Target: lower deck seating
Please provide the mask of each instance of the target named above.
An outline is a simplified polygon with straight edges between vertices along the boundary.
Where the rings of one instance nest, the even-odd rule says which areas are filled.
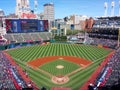
[[[98,87],[102,87],[100,88],[105,87],[111,87],[117,85],[119,85],[120,83],[120,49],[118,49],[114,54],[107,64],[104,68],[104,71],[103,69],[96,80],[97,83],[96,83]],[[106,69],[109,68],[112,70],[108,70],[106,73]],[[112,90],[114,89],[110,89],[108,90]],[[102,90],[101,88],[100,90]]]
[[[10,62],[2,52],[0,52],[0,90],[22,90],[22,88],[28,88],[28,84],[27,83],[22,77],[16,68],[16,66],[13,66]]]
[[[4,35],[4,39],[5,38],[9,41],[13,42],[14,41],[16,43],[25,42],[29,42],[38,41],[45,40],[43,41],[50,40],[52,36],[53,35],[49,32],[35,32],[33,33],[22,33],[8,34]]]

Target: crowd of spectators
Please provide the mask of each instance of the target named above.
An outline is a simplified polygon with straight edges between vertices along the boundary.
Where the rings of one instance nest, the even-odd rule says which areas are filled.
[[[96,45],[102,44],[100,45],[108,47],[110,48],[114,48],[117,47],[117,40],[106,39],[98,38],[92,38],[93,42],[92,40],[91,44]]]
[[[28,83],[26,83],[26,82],[22,77],[18,71],[15,65],[14,67],[11,63],[1,51],[0,53],[0,90],[21,90],[27,88],[29,88]]]
[[[4,35],[3,37],[8,41],[17,43],[26,42],[40,41],[42,40],[47,41],[45,40],[50,40],[52,37],[51,33],[47,32],[39,32],[41,33],[37,32],[38,33],[34,32],[36,33],[12,33]]]
[[[119,22],[120,18],[120,17],[110,17],[112,18],[108,17],[100,17],[102,18],[97,18],[99,19],[95,20],[94,26],[93,24],[94,29],[95,27],[100,28],[119,28],[120,26],[120,20]]]
[[[3,37],[1,34],[0,39],[0,45],[2,45],[6,44],[6,41],[8,41],[4,38]]]
[[[12,78],[9,68],[11,67],[10,62],[9,64],[8,60],[4,59],[4,57],[0,51],[0,89],[8,89],[15,90],[16,89],[13,81]]]
[[[91,43],[96,45],[100,44],[104,46],[106,46],[110,48],[115,48],[117,46],[117,42],[119,33],[119,28],[120,24],[119,19],[120,21],[120,17],[100,17],[96,20],[95,21],[95,22],[92,28],[91,32],[89,32],[89,37],[91,37],[92,38],[94,42]]]
[[[112,72],[105,85],[111,85],[120,84],[120,50],[119,48],[117,52],[116,50],[116,52],[112,58],[110,60],[108,64],[109,65],[107,66],[112,68]]]
[[[120,85],[119,87],[120,83],[120,58],[119,60],[120,56],[120,49],[119,49],[113,54],[112,58],[110,58],[109,62],[107,64],[103,69],[99,75],[98,76],[95,83],[96,83],[96,86],[100,88],[106,88],[104,89],[100,89],[101,90],[105,90],[106,89],[107,90],[120,90]]]

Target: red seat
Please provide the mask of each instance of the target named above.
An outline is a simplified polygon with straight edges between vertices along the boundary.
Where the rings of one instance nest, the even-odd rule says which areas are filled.
[[[0,39],[2,39],[2,36],[0,36]]]

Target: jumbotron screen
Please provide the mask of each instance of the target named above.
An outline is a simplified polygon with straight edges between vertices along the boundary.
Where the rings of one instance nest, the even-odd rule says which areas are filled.
[[[7,33],[17,33],[32,32],[43,32],[46,31],[44,32],[48,31],[49,27],[48,28],[49,24],[48,26],[48,20],[44,20],[32,19],[7,19],[5,20],[5,24],[6,28],[5,26]]]
[[[38,30],[38,22],[36,21],[30,20],[26,21],[28,20],[24,20],[22,21],[21,22],[21,30],[25,30],[36,31]]]

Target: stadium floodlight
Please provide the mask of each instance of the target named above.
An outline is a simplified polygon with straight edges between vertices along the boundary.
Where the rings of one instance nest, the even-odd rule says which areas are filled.
[[[38,4],[37,0],[34,0],[34,12],[36,12],[38,5]]]
[[[29,0],[27,0],[27,4],[29,7]]]
[[[112,8],[113,7],[115,6],[115,2],[113,0],[111,3]]]
[[[120,15],[120,0],[119,1],[119,17]]]
[[[38,5],[38,1],[36,0],[34,0],[34,4],[36,8]]]
[[[104,8],[107,8],[108,6],[107,2],[104,3]]]
[[[115,2],[113,0],[111,3],[111,16],[114,16],[114,10]]]
[[[107,12],[108,4],[106,1],[104,4],[105,13],[104,11],[104,16],[107,16]]]

